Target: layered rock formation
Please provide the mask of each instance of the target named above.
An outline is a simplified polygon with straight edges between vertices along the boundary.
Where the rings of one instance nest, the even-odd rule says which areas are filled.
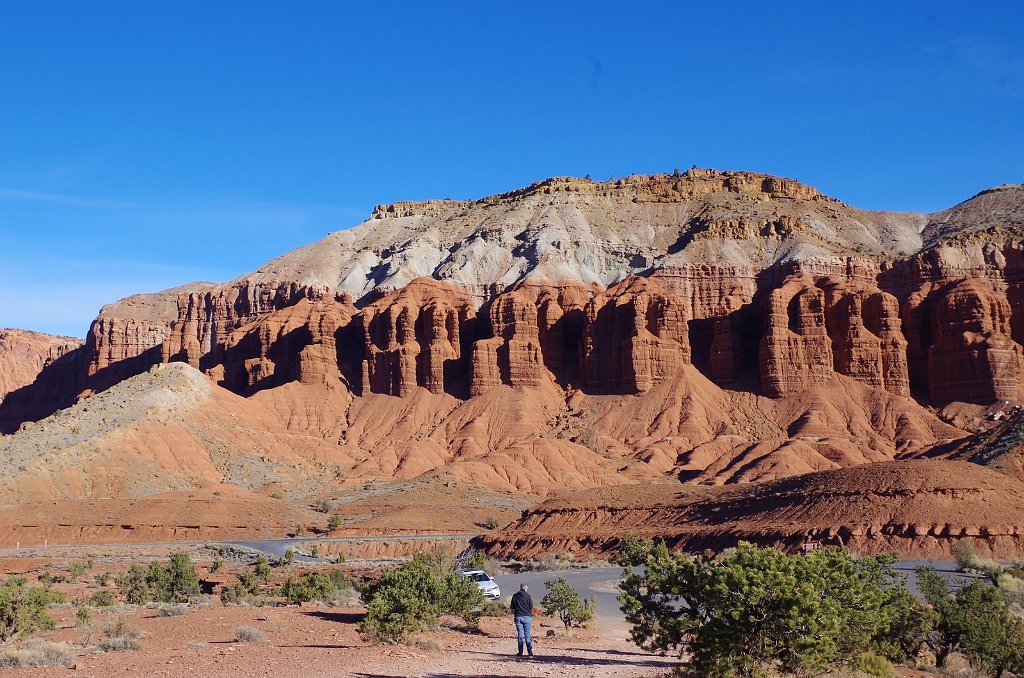
[[[507,528],[479,538],[475,544],[497,558],[522,558],[557,552],[605,556],[616,551],[622,538],[630,534],[657,537],[673,548],[694,552],[725,549],[743,541],[795,550],[806,544],[830,546],[843,545],[865,555],[888,551],[915,558],[950,558],[951,546],[962,538],[970,541],[979,552],[995,558],[1013,558],[1023,549],[1024,486],[1009,477],[967,462],[934,461],[888,462],[796,476],[782,480],[710,490],[663,485],[595,490],[553,499],[527,511]]]
[[[953,209],[932,216],[859,211],[795,181],[748,173],[693,169],[685,174],[630,177],[612,182],[554,178],[520,190],[475,201],[433,201],[380,206],[366,223],[285,255],[226,285],[199,284],[158,294],[133,297],[105,308],[88,334],[85,387],[99,390],[160,360],[182,360],[203,369],[239,393],[274,374],[285,380],[295,377],[295,366],[280,371],[268,345],[279,338],[253,336],[252,324],[304,301],[346,308],[332,321],[338,370],[352,392],[408,395],[416,388],[474,397],[500,384],[532,388],[547,380],[607,393],[642,393],[691,362],[717,384],[752,389],[774,398],[796,394],[842,375],[897,395],[912,395],[929,404],[1020,399],[1024,330],[1022,256],[1017,240],[1024,192],[1017,186],[994,188]],[[288,352],[298,354],[311,342],[322,363],[331,343],[321,329],[292,330]],[[430,301],[390,294],[426,277],[449,284]]]
[[[1021,187],[990,190],[949,211],[930,216],[860,211],[794,181],[748,173],[693,169],[685,174],[632,177],[610,182],[558,178],[478,201],[435,201],[381,206],[367,222],[273,260],[255,271],[223,285],[201,283],[105,306],[78,355],[61,374],[48,367],[21,400],[34,405],[0,411],[6,430],[45,414],[39,403],[61,407],[162,362],[186,362],[231,392],[267,401],[295,427],[376,452],[354,469],[358,473],[403,474],[476,460],[469,475],[508,488],[546,491],[562,477],[598,483],[670,473],[693,483],[743,482],[913,455],[964,435],[926,410],[955,400],[981,404],[1024,398],[1024,246],[1019,242]],[[381,408],[394,408],[416,424],[360,428],[360,412],[379,424]],[[512,468],[516,454],[542,460],[544,480],[519,476]],[[566,473],[563,466],[585,457],[584,469]],[[531,404],[509,410],[503,397]],[[484,405],[512,418],[500,423]]]

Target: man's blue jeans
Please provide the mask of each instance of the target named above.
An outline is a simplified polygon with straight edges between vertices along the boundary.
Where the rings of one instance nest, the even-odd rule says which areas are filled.
[[[531,630],[532,620],[532,616],[515,616],[515,624],[517,632],[518,654],[522,655],[523,651],[524,641],[529,655],[533,656]]]

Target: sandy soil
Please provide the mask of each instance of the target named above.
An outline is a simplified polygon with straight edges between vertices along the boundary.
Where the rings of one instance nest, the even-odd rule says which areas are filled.
[[[429,651],[410,646],[373,646],[360,638],[355,627],[363,610],[308,607],[254,608],[214,607],[175,617],[160,617],[153,608],[95,614],[98,623],[122,616],[145,631],[142,650],[91,654],[80,648],[73,673],[65,668],[18,669],[7,672],[13,676],[173,676],[192,675],[292,677],[363,676],[663,676],[675,662],[644,653],[603,624],[565,635],[555,620],[535,618],[535,659],[515,658],[515,634],[510,618],[484,618],[479,636],[445,628],[422,635],[444,647],[439,651]],[[60,628],[41,636],[49,640],[79,643],[79,633],[74,627],[74,608],[56,610]],[[235,640],[235,629],[246,625],[264,632],[268,640],[262,643],[240,643]],[[548,631],[557,629],[555,637],[547,638]]]

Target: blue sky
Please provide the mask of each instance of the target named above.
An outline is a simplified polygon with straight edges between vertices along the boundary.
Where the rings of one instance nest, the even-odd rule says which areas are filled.
[[[540,2],[392,3],[302,2],[61,2],[0,0],[0,325],[82,336],[101,305],[130,293],[152,291],[198,279],[227,280],[272,257],[362,220],[377,202],[436,197],[471,198],[511,189],[551,175],[617,176],[699,166],[763,171],[797,178],[861,208],[931,211],[950,206],[993,184],[1024,181],[1024,3],[830,3]]]

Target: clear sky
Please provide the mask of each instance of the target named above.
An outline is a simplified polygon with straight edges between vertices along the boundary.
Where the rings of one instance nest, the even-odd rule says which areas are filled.
[[[229,280],[286,251],[362,221],[376,203],[434,197],[475,198],[555,175],[623,176],[698,166],[763,171],[799,179],[861,208],[926,211],[944,209],[988,186],[1024,180],[1024,7],[1022,2],[731,2],[437,2],[80,1],[0,0],[0,325],[82,336],[101,305],[131,293],[153,291],[195,280]]]

